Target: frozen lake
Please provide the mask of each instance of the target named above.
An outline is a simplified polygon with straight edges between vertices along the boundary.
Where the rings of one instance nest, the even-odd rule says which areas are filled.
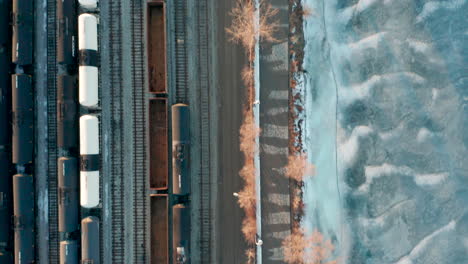
[[[317,228],[334,242],[336,249],[335,253],[346,263],[354,264],[365,263],[383,264],[387,263],[414,264],[468,263],[468,95],[468,0],[429,1],[399,0],[304,0],[302,4],[313,10],[312,15],[306,18],[304,26],[305,39],[304,78],[306,105],[306,145],[310,161],[316,165],[316,175],[306,180],[305,191],[306,213],[302,223],[309,230]]]

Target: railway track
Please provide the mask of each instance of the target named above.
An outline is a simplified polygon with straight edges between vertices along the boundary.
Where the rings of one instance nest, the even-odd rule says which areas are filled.
[[[187,93],[187,48],[185,43],[186,39],[186,14],[187,16],[186,7],[186,0],[174,0],[175,16],[175,53],[176,81],[175,79],[176,85],[175,98],[177,103],[188,103]]]
[[[199,87],[200,117],[200,146],[200,159],[201,165],[200,174],[200,224],[200,254],[202,263],[212,263],[211,252],[212,246],[211,239],[212,225],[211,221],[212,217],[211,191],[210,156],[210,96],[209,71],[210,67],[209,58],[209,43],[208,0],[197,0],[198,20],[198,49],[199,69]]]
[[[58,219],[57,179],[57,160],[58,156],[57,139],[56,101],[56,77],[57,73],[56,54],[56,0],[47,0],[47,124],[48,128],[47,132],[48,162],[48,204],[49,210],[48,215],[49,237],[49,263],[54,264],[59,262],[59,242]]]
[[[112,259],[111,263],[125,263],[125,247],[124,194],[124,171],[123,134],[124,128],[123,117],[122,70],[122,40],[121,17],[121,1],[109,1],[109,21],[110,69],[111,89],[110,94],[111,98],[110,103],[111,129],[110,160],[111,194],[111,223],[112,233],[111,237]]]
[[[147,240],[146,230],[147,224],[147,183],[146,144],[146,129],[145,125],[146,109],[146,103],[145,94],[146,90],[144,72],[144,62],[143,57],[144,47],[143,43],[144,39],[143,14],[143,1],[135,0],[131,2],[131,25],[133,42],[131,47],[132,63],[133,127],[133,196],[133,256],[134,258],[133,263],[147,263],[148,255],[146,250]]]

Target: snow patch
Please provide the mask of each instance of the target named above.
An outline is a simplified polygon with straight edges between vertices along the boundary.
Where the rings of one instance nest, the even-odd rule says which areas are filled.
[[[288,99],[288,91],[286,90],[274,90],[270,92],[268,96],[269,99],[286,100]]]
[[[343,162],[345,166],[349,166],[356,161],[356,153],[358,152],[359,148],[359,139],[368,135],[373,131],[373,129],[367,126],[358,126],[353,129],[353,130],[348,140],[341,144],[340,144],[338,148],[340,157]]]
[[[263,137],[267,137],[283,139],[288,139],[288,127],[286,126],[280,126],[271,124],[267,124],[263,126],[262,131],[262,135]]]
[[[444,173],[422,174],[416,174],[415,177],[415,183],[421,186],[436,185],[441,183],[448,178],[449,174],[446,172]]]
[[[373,48],[371,49],[377,49],[379,43],[384,39],[387,34],[387,32],[378,32],[362,39],[356,42],[348,44],[350,49],[357,51]]]
[[[425,53],[429,52],[431,47],[430,46],[429,44],[418,40],[408,38],[407,41],[408,44],[410,48],[417,52],[421,53]]]
[[[453,1],[449,1],[439,2],[433,1],[425,3],[421,13],[416,17],[416,22],[418,23],[424,21],[436,11],[440,9],[454,10],[455,9],[461,8],[462,5],[465,4],[466,0],[451,0]]]
[[[277,107],[269,109],[268,108],[267,115],[268,115],[272,116],[281,114],[286,113],[288,112],[288,108],[286,107]]]
[[[383,165],[373,166],[366,166],[365,169],[366,182],[357,189],[361,192],[365,192],[369,191],[370,185],[374,179],[384,176],[394,174],[399,174],[407,176],[413,177],[415,182],[419,186],[425,186],[436,185],[442,183],[450,175],[446,172],[444,172],[425,174],[417,173],[412,169],[406,166],[397,166],[386,163],[381,164]]]
[[[422,239],[410,252],[409,254],[403,257],[394,264],[413,264],[413,260],[417,258],[426,251],[425,250],[427,247],[430,241],[437,237],[439,235],[454,230],[456,226],[456,222],[457,221],[453,220],[444,226],[439,229],[438,229]]]
[[[405,127],[403,123],[404,122],[400,122],[398,126],[390,131],[384,132],[379,133],[379,137],[383,140],[385,141],[393,139],[396,136],[400,136],[403,132]]]
[[[283,43],[273,45],[272,48],[272,52],[270,55],[264,56],[265,60],[269,62],[275,62],[276,64],[273,69],[279,72],[283,72],[288,71],[288,61],[283,54],[287,54],[288,52],[288,42],[281,42]],[[287,24],[286,27],[288,26]]]
[[[361,12],[367,9],[377,2],[377,0],[360,0],[356,5],[356,10],[357,12]]]
[[[428,129],[424,127],[419,130],[419,131],[416,138],[417,140],[417,142],[421,143],[425,141],[433,135],[433,133],[428,130]]]

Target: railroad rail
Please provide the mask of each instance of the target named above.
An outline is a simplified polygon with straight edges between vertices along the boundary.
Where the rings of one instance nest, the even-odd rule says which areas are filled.
[[[48,160],[48,169],[47,173],[48,181],[48,204],[49,210],[48,215],[49,237],[49,263],[54,264],[59,263],[59,243],[58,220],[57,178],[57,160],[58,156],[57,139],[56,101],[56,77],[57,73],[56,50],[57,31],[56,30],[56,0],[47,0],[47,124],[48,130],[47,134]]]
[[[197,0],[198,20],[198,44],[199,74],[198,78],[199,82],[200,122],[200,173],[200,218],[200,251],[201,263],[212,263],[211,253],[212,245],[211,241],[212,223],[211,183],[210,162],[210,82],[209,70],[210,71],[209,41],[208,0]]]
[[[175,74],[176,92],[175,90],[176,96],[175,98],[177,103],[188,103],[188,99],[187,95],[188,91],[187,82],[187,48],[185,43],[186,41],[186,25],[187,27],[186,18],[187,14],[186,9],[186,0],[174,0],[175,16],[175,30],[174,34],[175,38],[175,65],[176,69]]]
[[[148,256],[146,246],[148,242],[146,229],[147,225],[147,183],[146,144],[146,128],[145,124],[146,110],[146,100],[145,96],[146,88],[145,84],[144,55],[144,34],[143,5],[146,1],[135,0],[131,2],[131,17],[132,43],[131,47],[132,63],[132,85],[133,107],[133,229],[133,256],[134,258],[133,263],[147,263]]]
[[[112,233],[111,237],[112,253],[112,259],[111,263],[125,263],[125,243],[124,198],[124,165],[125,167],[123,148],[123,133],[124,129],[123,116],[123,111],[122,62],[122,41],[121,12],[122,10],[121,1],[109,1],[109,28],[110,62],[109,66],[111,83],[110,97],[111,120],[110,161],[111,193],[111,223]]]

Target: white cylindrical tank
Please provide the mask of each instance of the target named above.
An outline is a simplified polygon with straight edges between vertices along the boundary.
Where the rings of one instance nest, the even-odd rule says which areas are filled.
[[[97,65],[93,63],[88,63],[97,59],[91,57],[98,57],[97,51],[98,49],[97,26],[97,19],[94,15],[88,14],[81,14],[79,18],[78,26],[79,30],[79,42],[78,46],[80,54],[79,79],[79,101],[81,105],[88,107],[96,107],[98,104],[98,84],[99,78]]]
[[[97,19],[94,15],[90,14],[83,14],[78,17],[79,40],[79,45],[78,49],[81,50],[85,49],[94,50],[98,50],[97,29]]]
[[[80,155],[92,155],[99,154],[99,122],[97,117],[93,115],[84,115],[80,117]]]
[[[99,179],[100,175],[99,170],[99,121],[97,117],[93,115],[83,115],[80,119],[80,154],[81,158],[80,171],[80,184],[81,190],[80,201],[81,207],[90,208],[98,206],[99,202]]]
[[[80,202],[81,206],[87,208],[91,208],[95,207],[99,205],[99,171],[80,171]]]
[[[91,66],[79,66],[79,101],[81,105],[89,107],[96,107],[98,104],[98,68]]]
[[[79,0],[80,5],[85,8],[89,9],[93,9],[97,7],[98,0]]]

